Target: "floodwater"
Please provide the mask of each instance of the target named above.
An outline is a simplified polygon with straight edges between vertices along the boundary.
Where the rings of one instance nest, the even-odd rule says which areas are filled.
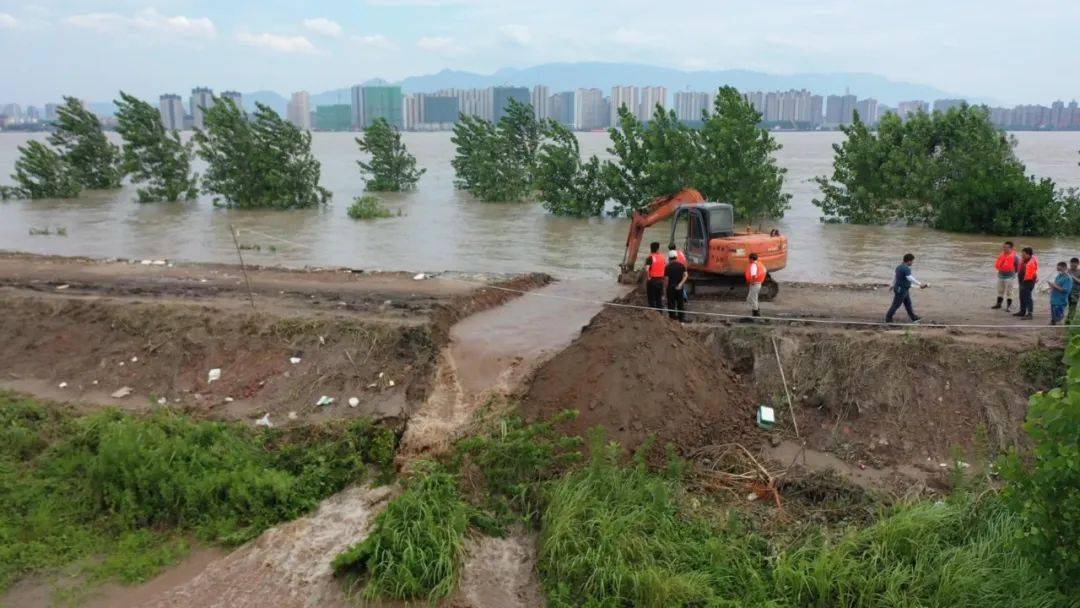
[[[242,244],[260,246],[262,251],[244,251],[246,262],[295,266],[344,266],[383,270],[507,272],[545,271],[557,277],[610,279],[622,258],[629,220],[621,218],[568,219],[549,216],[537,203],[485,204],[454,188],[451,161],[454,152],[449,133],[405,133],[404,141],[426,171],[415,192],[380,195],[386,205],[401,216],[368,222],[350,220],[344,212],[353,198],[362,193],[363,184],[355,162],[360,157],[351,133],[315,133],[312,150],[322,163],[322,185],[332,191],[335,197],[324,209],[291,211],[240,211],[215,208],[207,196],[188,203],[137,204],[133,187],[86,193],[77,200],[6,201],[0,204],[0,249],[52,254],[232,263],[237,257],[228,226],[239,228]],[[779,163],[788,169],[785,189],[793,194],[792,209],[775,226],[789,236],[791,252],[787,269],[777,275],[780,280],[827,282],[887,282],[897,261],[906,251],[917,254],[916,273],[922,280],[955,285],[986,284],[1001,237],[951,234],[918,227],[823,225],[811,201],[818,192],[810,178],[831,172],[832,144],[841,140],[841,133],[777,133],[783,148],[778,154]],[[1018,133],[1018,153],[1032,174],[1054,178],[1059,187],[1080,187],[1080,132]],[[1045,265],[1080,253],[1080,238],[1056,239],[1021,238],[1017,244],[1033,246]],[[10,183],[18,145],[43,134],[0,133],[0,183]],[[606,155],[607,135],[603,133],[579,133],[583,153]],[[646,237],[667,242],[667,229],[657,226]],[[54,234],[30,236],[31,229],[49,228]],[[66,229],[66,236],[56,235],[56,228]]]

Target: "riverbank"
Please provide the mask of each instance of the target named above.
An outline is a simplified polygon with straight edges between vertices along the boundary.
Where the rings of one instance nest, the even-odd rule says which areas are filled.
[[[226,420],[261,433],[261,418],[286,431],[353,419],[378,420],[401,436],[395,459],[400,476],[388,485],[360,482],[200,568],[182,561],[167,585],[107,588],[105,599],[153,606],[347,606],[350,584],[332,574],[333,557],[376,532],[399,539],[381,517],[397,499],[431,500],[413,486],[419,461],[436,460],[451,472],[465,499],[483,514],[495,504],[534,506],[503,539],[492,535],[491,520],[473,519],[468,536],[449,556],[456,574],[446,606],[536,606],[577,575],[557,568],[588,547],[553,543],[554,531],[578,521],[560,500],[578,495],[600,519],[625,507],[641,514],[663,507],[666,519],[693,510],[695,536],[749,518],[749,530],[778,551],[806,533],[838,539],[851,524],[871,535],[899,496],[943,501],[960,478],[986,479],[987,465],[998,453],[1026,441],[1022,428],[1029,393],[1054,386],[1061,375],[1061,333],[1012,330],[1013,319],[934,287],[917,293],[917,304],[930,320],[994,327],[888,329],[849,322],[872,318],[888,298],[883,288],[784,284],[765,314],[847,320],[834,326],[786,320],[754,325],[719,316],[682,326],[652,311],[604,306],[607,301],[637,305],[642,297],[611,281],[554,281],[545,276],[418,275],[341,269],[248,268],[248,280],[237,266],[90,260],[13,254],[0,256],[0,300],[8,313],[0,323],[0,386],[71,406],[90,416],[105,406],[120,406],[140,419],[157,410],[204,420]],[[585,438],[595,428],[668,471],[664,479],[615,472],[608,464],[582,467],[545,461],[551,436],[510,421],[515,414],[538,423],[558,418],[565,409],[578,410],[576,418],[557,423],[552,431]],[[691,310],[742,314],[742,302],[698,296]],[[632,483],[673,494],[640,510]],[[769,431],[754,423],[758,405],[773,406],[779,422]],[[917,509],[929,538],[939,533],[934,512]],[[971,506],[960,497],[956,513],[999,513],[996,506]],[[931,578],[920,579],[922,599],[940,598]],[[24,584],[20,595],[49,603],[49,594]],[[994,578],[978,575],[969,584],[989,586]],[[524,492],[497,498],[511,487]],[[335,402],[315,405],[324,394]],[[126,385],[128,396],[111,396]]]

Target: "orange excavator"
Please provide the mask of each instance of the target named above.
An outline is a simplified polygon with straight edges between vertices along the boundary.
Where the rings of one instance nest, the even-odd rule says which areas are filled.
[[[657,198],[641,211],[634,211],[626,245],[619,281],[623,283],[633,283],[640,280],[640,269],[636,271],[634,267],[646,228],[664,220],[673,218],[670,240],[660,243],[665,247],[671,242],[684,252],[687,258],[692,293],[697,293],[701,287],[719,288],[722,293],[746,292],[745,271],[749,263],[748,255],[755,252],[768,273],[760,294],[762,300],[771,300],[778,294],[778,286],[770,274],[786,267],[788,248],[787,238],[776,231],[765,233],[750,230],[735,232],[733,208],[730,204],[707,201],[696,189],[685,189],[673,195]]]

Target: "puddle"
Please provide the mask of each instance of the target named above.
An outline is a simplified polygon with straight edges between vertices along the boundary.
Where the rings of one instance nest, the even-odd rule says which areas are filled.
[[[834,455],[809,448],[804,448],[797,442],[786,440],[775,446],[768,446],[763,450],[767,457],[787,466],[793,463],[802,466],[811,471],[821,471],[832,470],[860,486],[867,489],[881,488],[890,485],[895,479],[897,474],[907,478],[912,482],[926,485],[930,475],[923,469],[910,465],[895,465],[880,469],[876,469],[868,466],[864,469],[844,461]]]

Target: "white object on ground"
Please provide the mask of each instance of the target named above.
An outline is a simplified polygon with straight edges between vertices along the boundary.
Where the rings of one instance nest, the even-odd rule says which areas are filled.
[[[425,273],[417,273],[413,278],[413,279],[418,281],[423,280],[427,277],[426,276]]]
[[[221,368],[214,368],[209,370],[208,375],[208,383],[212,383],[212,382],[220,379],[221,375]]]
[[[291,420],[295,420],[299,417],[298,416],[297,412],[291,410],[288,414],[288,418]]]
[[[384,372],[379,372],[378,377],[380,379],[384,377]]]
[[[158,399],[157,402],[160,405],[164,405],[167,403],[167,399],[166,397],[162,397]]]
[[[224,400],[226,403],[230,403],[234,401],[235,400],[231,397],[226,396]]]
[[[377,388],[377,383],[370,383],[367,388]]]
[[[166,260],[153,260],[151,263],[156,266],[164,266],[168,263],[167,262]]]
[[[131,359],[132,364],[133,363],[138,362],[138,360],[139,360],[137,356],[133,356]]]
[[[269,413],[266,413],[263,417],[255,421],[254,425],[259,426],[272,427],[273,425],[269,418]]]
[[[395,384],[394,380],[389,380],[388,382],[388,386],[390,387],[394,387],[395,385]]]
[[[67,284],[63,284],[56,287],[57,290],[63,290],[69,288],[69,285]]]
[[[132,390],[129,386],[124,386],[112,393],[110,397],[117,398],[122,398],[126,397],[131,394]]]
[[[302,361],[300,357],[291,357],[289,360],[291,364],[298,364]]]
[[[317,400],[316,405],[321,406],[327,406],[333,404],[335,400],[334,398],[324,395]]]
[[[67,387],[69,385],[65,382],[60,382],[58,385],[58,387],[62,389]]]
[[[354,408],[358,406],[360,401],[357,397],[351,397],[348,401],[349,406]]]

